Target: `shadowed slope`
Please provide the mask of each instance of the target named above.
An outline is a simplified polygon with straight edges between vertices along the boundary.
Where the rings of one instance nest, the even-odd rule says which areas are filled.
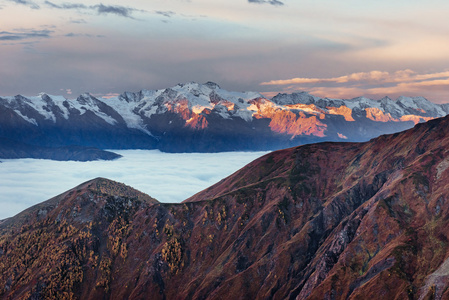
[[[48,159],[60,161],[82,161],[105,160],[112,160],[120,158],[121,155],[111,152],[91,147],[75,146],[66,146],[54,148],[31,145],[0,137],[0,159],[7,159],[29,158],[44,159]]]

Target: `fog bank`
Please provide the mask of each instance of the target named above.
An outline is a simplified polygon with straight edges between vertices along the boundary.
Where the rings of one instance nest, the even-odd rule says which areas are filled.
[[[236,152],[214,153],[175,153],[163,153],[157,150],[113,150],[124,157],[114,161],[68,162],[34,159],[1,160],[0,169],[0,219],[10,217],[33,205],[49,199],[74,187],[85,181],[98,177],[103,177],[127,184],[155,198],[161,202],[180,202],[215,183],[234,172],[253,160],[268,152]]]

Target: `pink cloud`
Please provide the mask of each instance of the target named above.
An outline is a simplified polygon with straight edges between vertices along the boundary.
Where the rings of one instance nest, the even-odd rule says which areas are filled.
[[[108,93],[106,94],[95,94],[94,96],[103,98],[108,99],[116,97],[120,95],[121,94],[115,93]]]
[[[449,101],[449,71],[421,74],[409,69],[396,71],[392,73],[383,71],[360,72],[342,76],[329,78],[295,78],[284,80],[274,80],[266,82],[262,82],[261,85],[268,86],[285,86],[281,88],[282,92],[291,92],[301,90],[306,90],[314,95],[322,97],[345,98],[351,98],[359,96],[367,96],[379,98],[385,96],[395,97],[400,95],[417,96],[424,96],[436,102],[445,102]],[[275,92],[267,92],[264,94],[272,94]]]

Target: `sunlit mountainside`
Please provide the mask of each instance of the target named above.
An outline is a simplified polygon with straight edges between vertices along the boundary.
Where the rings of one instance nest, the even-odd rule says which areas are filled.
[[[397,132],[413,127],[417,123],[444,116],[449,112],[449,104],[435,104],[421,97],[400,97],[395,100],[386,97],[380,100],[374,100],[362,97],[344,100],[315,97],[305,92],[289,94],[279,94],[270,99],[256,92],[229,92],[210,82],[199,84],[194,82],[159,90],[143,90],[136,93],[126,92],[113,98],[99,98],[87,93],[73,99],[43,94],[33,97],[16,96],[12,97],[0,97],[0,137],[8,138],[17,142],[46,147],[59,147],[73,145],[94,147],[102,149],[158,149],[169,152],[210,152],[244,150],[272,150],[321,141],[366,141],[381,134]]]
[[[13,299],[368,299],[448,299],[449,207],[449,116],[419,124],[407,131],[379,137],[364,143],[321,143],[295,147],[266,154],[218,183],[179,204],[164,204],[126,185],[103,178],[93,179],[47,201],[32,207],[14,217],[0,221],[0,298]]]

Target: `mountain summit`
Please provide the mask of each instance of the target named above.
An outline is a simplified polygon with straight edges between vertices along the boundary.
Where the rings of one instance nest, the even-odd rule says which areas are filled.
[[[179,204],[163,204],[122,184],[100,178],[83,184],[63,194],[0,223],[0,297],[31,299],[53,298],[92,299],[224,299],[358,299],[363,298],[408,299],[445,299],[449,297],[448,263],[449,243],[448,221],[449,203],[449,116],[418,124],[413,129],[390,135],[384,135],[365,143],[320,143],[291,148],[270,153],[256,160],[222,181]]]
[[[232,92],[222,89],[218,84],[211,82],[200,84],[192,82],[160,90],[142,90],[136,93],[127,92],[110,99],[97,98],[87,93],[71,100],[42,93],[35,97],[0,97],[0,137],[12,139],[18,142],[46,147],[59,147],[71,145],[87,146],[103,149],[158,149],[169,152],[210,152],[244,150],[272,150],[322,141],[366,141],[382,134],[398,132],[410,128],[420,122],[447,115],[449,111],[449,105],[434,104],[421,97],[403,97],[393,100],[387,97],[380,100],[374,100],[362,97],[347,100],[320,98],[307,93],[279,94],[270,99],[256,92]]]

